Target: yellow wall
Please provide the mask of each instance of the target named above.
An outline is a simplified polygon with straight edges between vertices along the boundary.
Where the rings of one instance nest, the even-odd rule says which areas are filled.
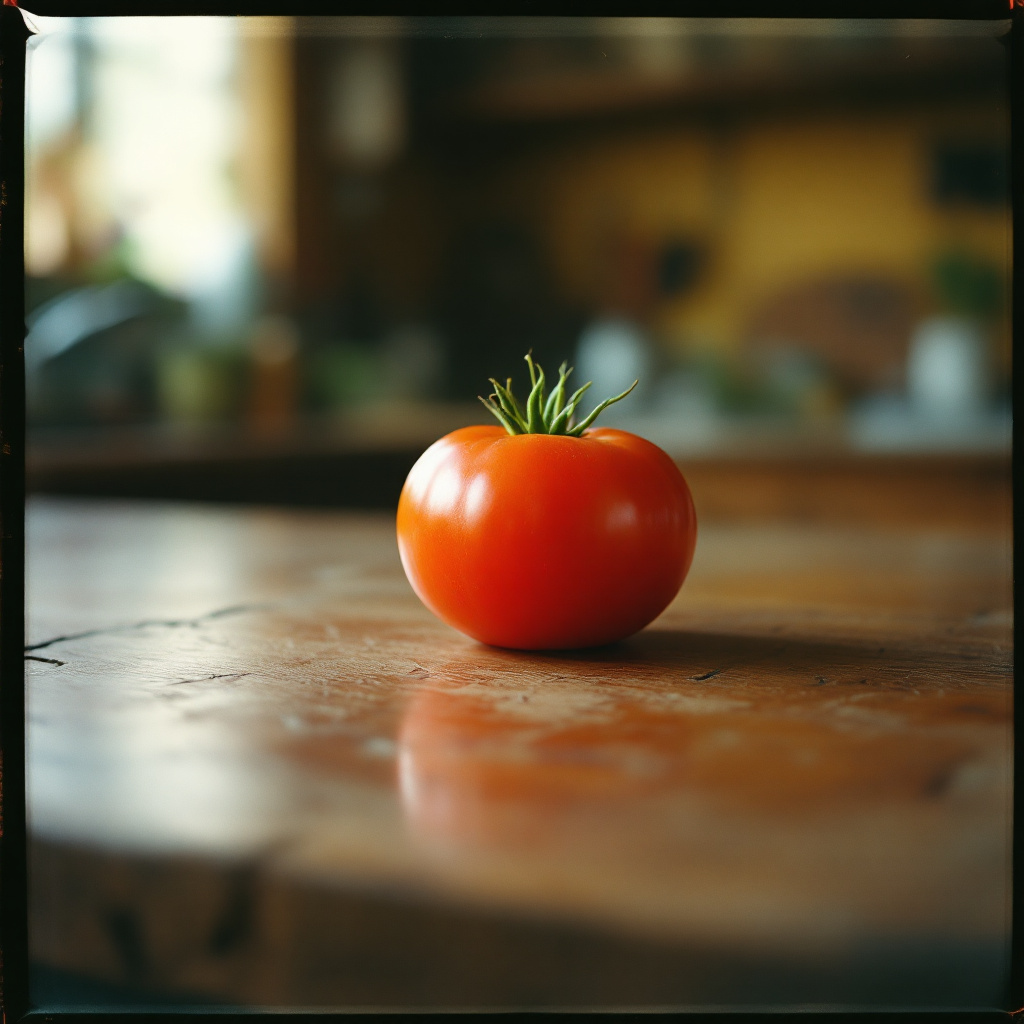
[[[928,199],[930,146],[940,139],[1005,139],[1005,113],[989,102],[957,108],[792,116],[750,123],[725,136],[695,126],[595,138],[529,154],[505,166],[497,186],[505,211],[530,221],[548,246],[565,299],[589,305],[593,303],[594,255],[603,227],[614,221],[656,243],[676,233],[708,238],[711,256],[707,274],[691,293],[658,309],[653,322],[671,345],[711,345],[728,351],[740,343],[753,307],[777,290],[824,273],[880,270],[928,293],[927,264],[937,248],[953,243],[968,245],[975,253],[1008,266],[1009,226],[1007,210],[941,210]]]

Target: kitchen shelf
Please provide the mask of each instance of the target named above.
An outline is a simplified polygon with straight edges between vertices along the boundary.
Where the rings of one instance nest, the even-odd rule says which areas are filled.
[[[464,126],[543,129],[546,125],[589,122],[643,114],[714,114],[749,116],[782,106],[786,108],[878,100],[890,105],[905,100],[933,102],[951,97],[1006,90],[1005,70],[993,40],[979,36],[965,39],[910,38],[893,39],[888,49],[863,53],[848,45],[826,45],[786,58],[761,59],[701,66],[700,62],[680,63],[678,67],[659,71],[622,67],[554,67],[527,73],[495,75],[457,94],[450,95],[439,119]]]

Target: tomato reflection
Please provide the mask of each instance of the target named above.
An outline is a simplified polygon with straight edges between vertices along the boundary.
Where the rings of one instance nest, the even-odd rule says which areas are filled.
[[[527,697],[505,694],[503,701],[491,701],[454,692],[423,690],[411,701],[400,727],[398,765],[401,799],[411,828],[423,837],[458,843],[509,846],[532,845],[550,838],[606,809],[609,802],[651,792],[664,774],[664,757],[657,751],[635,746],[621,730],[610,740],[606,720],[559,725],[528,713]]]
[[[983,752],[960,711],[962,693],[942,698],[944,731],[923,720],[912,694],[880,692],[841,705],[832,724],[824,727],[811,689],[805,715],[782,714],[768,695],[755,702],[707,696],[657,703],[620,697],[598,706],[574,708],[567,694],[520,693],[497,689],[490,696],[438,690],[420,690],[407,707],[399,733],[399,785],[406,818],[416,835],[448,843],[516,849],[585,840],[589,853],[641,841],[629,826],[642,821],[671,844],[666,815],[685,831],[703,832],[709,821],[818,821],[884,802],[902,806],[932,799],[968,775]],[[973,695],[980,708],[985,698]]]

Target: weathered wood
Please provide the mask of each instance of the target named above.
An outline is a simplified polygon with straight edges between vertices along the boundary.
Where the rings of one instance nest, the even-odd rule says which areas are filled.
[[[485,648],[437,623],[407,587],[387,516],[36,500],[30,510],[29,696],[33,954],[41,963],[128,985],[260,1005],[415,1006],[677,1006],[752,1002],[995,1005],[1005,964],[1008,896],[1011,637],[1010,551],[1006,532],[769,525],[707,525],[681,596],[651,628],[619,645],[580,653],[534,654]]]

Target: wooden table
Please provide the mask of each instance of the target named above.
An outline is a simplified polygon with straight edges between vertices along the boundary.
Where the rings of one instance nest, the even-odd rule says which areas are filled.
[[[484,648],[435,621],[406,585],[387,515],[36,499],[29,510],[29,755],[32,953],[37,964],[157,997],[263,1006],[608,1008],[810,1005],[986,1007],[1000,1003],[1008,953],[1012,630],[1009,539],[1007,531],[784,523],[703,524],[693,570],[678,599],[650,629],[615,647],[578,653],[534,654]]]

